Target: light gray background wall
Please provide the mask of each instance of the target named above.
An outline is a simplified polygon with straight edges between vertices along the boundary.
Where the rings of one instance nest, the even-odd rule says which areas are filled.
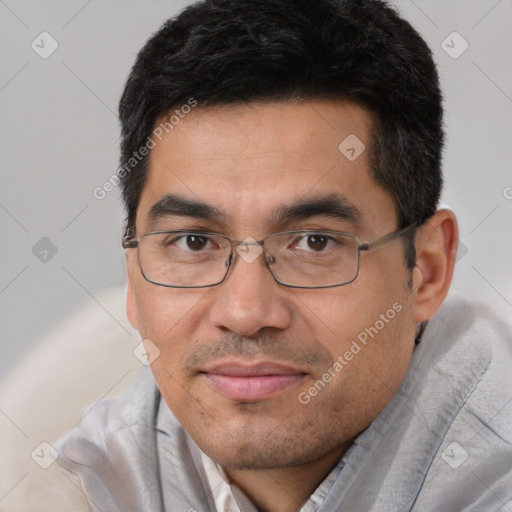
[[[0,0],[0,44],[3,52],[0,73],[0,136],[2,145],[0,175],[0,301],[2,340],[0,379],[41,336],[83,302],[97,298],[102,289],[124,283],[123,256],[119,245],[123,215],[117,189],[100,201],[93,197],[94,188],[103,184],[117,169],[119,132],[116,110],[123,85],[136,54],[148,37],[168,18],[190,2],[185,1],[75,0],[56,1]],[[512,315],[512,235],[509,223],[512,217],[512,63],[512,0],[402,0],[395,2],[408,20],[419,30],[433,50],[440,71],[446,102],[447,143],[444,162],[446,187],[442,202],[458,212],[462,244],[453,287],[464,294],[484,302],[503,315]],[[43,59],[55,43],[41,32],[46,31],[59,45],[53,54]]]

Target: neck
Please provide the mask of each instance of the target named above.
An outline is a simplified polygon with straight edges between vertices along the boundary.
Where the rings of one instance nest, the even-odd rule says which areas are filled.
[[[319,459],[300,466],[274,469],[254,470],[224,469],[232,483],[239,487],[258,509],[261,512],[296,512],[311,495],[319,484],[330,472],[350,445],[351,441],[329,452]]]

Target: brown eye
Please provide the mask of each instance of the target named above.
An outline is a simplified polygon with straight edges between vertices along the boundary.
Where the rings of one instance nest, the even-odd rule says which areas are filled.
[[[204,248],[208,242],[208,239],[205,237],[197,235],[188,235],[186,238],[186,243],[188,248],[194,251],[196,251],[200,250]]]
[[[313,250],[315,251],[319,251],[324,250],[328,242],[328,238],[326,236],[320,235],[309,235],[307,241],[308,247]]]

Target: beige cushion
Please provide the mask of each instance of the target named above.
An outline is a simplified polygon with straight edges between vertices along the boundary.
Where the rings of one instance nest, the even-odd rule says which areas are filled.
[[[46,470],[42,467],[52,462],[51,444],[78,423],[81,415],[89,405],[107,396],[118,394],[142,368],[142,364],[132,353],[140,342],[140,336],[129,324],[126,318],[124,302],[125,288],[120,287],[107,290],[91,299],[40,340],[0,384],[0,511],[49,511],[56,512],[89,510],[75,478],[54,462]]]

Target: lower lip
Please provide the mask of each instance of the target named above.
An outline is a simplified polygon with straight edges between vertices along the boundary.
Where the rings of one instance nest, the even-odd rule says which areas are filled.
[[[305,375],[299,374],[269,375],[257,376],[233,376],[214,374],[206,374],[207,379],[214,387],[219,392],[227,398],[237,401],[256,401],[268,398],[294,385],[302,380]]]

